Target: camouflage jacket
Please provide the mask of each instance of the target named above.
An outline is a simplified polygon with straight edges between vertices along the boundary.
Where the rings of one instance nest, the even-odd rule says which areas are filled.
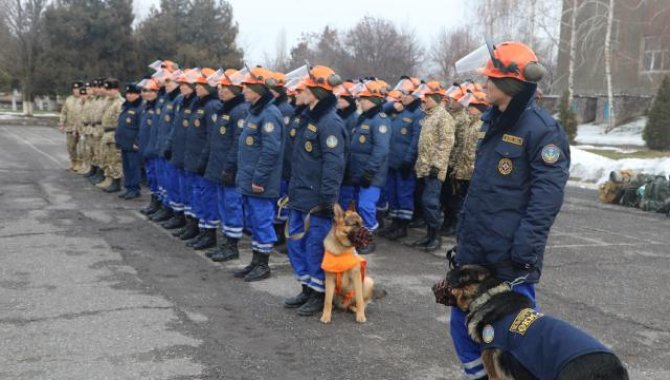
[[[451,152],[449,162],[450,162],[449,166],[453,167],[455,162],[457,161],[457,157],[461,155],[463,150],[464,140],[464,134],[466,129],[470,123],[470,118],[465,108],[461,108],[461,109],[449,112],[454,119],[455,125],[455,139],[454,146]]]
[[[451,165],[454,169],[454,179],[468,181],[471,179],[474,169],[475,156],[477,144],[481,135],[480,133],[482,122],[478,115],[476,116],[468,116],[468,122],[463,130],[461,146],[455,158],[455,162]]]
[[[101,120],[103,132],[104,130],[103,142],[109,144],[114,144],[115,142],[114,132],[118,126],[118,119],[121,112],[124,99],[120,96],[106,98],[106,105]]]
[[[443,106],[438,106],[426,111],[426,115],[421,122],[421,131],[418,146],[418,154],[415,169],[418,178],[426,177],[430,174],[431,167],[435,167],[439,169],[438,179],[444,182],[446,177],[450,154],[454,144],[455,135],[455,122]]]
[[[63,125],[66,132],[75,132],[76,128],[76,118],[78,117],[77,112],[78,108],[76,104],[79,99],[73,95],[69,95],[66,99],[61,110],[59,121],[59,123]]]

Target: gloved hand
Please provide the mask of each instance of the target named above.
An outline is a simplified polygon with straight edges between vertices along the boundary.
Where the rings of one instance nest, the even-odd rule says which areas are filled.
[[[225,171],[225,169],[222,173],[221,178],[224,185],[228,187],[234,187],[235,185],[235,181],[236,173],[233,171]]]
[[[430,168],[429,177],[433,179],[437,179],[440,171],[439,168],[433,166],[433,167]]]
[[[364,172],[359,182],[359,185],[364,188],[369,188],[371,185],[375,175],[369,172]]]
[[[165,159],[170,160],[172,156],[172,151],[169,149],[165,151],[164,154]]]
[[[406,180],[409,179],[412,174],[413,165],[411,163],[403,162],[399,169],[399,172],[402,178]]]
[[[335,215],[333,209],[334,205],[332,203],[328,202],[322,202],[319,206],[318,210],[314,212],[315,215],[320,216],[326,218],[331,218]]]

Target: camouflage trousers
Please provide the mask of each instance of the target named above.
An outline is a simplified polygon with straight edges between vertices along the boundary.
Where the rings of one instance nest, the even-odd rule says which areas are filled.
[[[91,126],[87,126],[83,128],[79,144],[80,146],[81,157],[87,167],[93,164],[93,137],[91,131]]]
[[[101,146],[102,150],[101,155],[102,158],[100,167],[103,169],[105,177],[113,179],[120,179],[122,176],[122,162],[121,151],[117,148],[115,143],[114,132],[106,132],[101,140]]]
[[[80,159],[79,152],[77,148],[79,137],[75,132],[66,132],[66,146],[68,155],[71,162],[75,162]]]
[[[102,138],[103,132],[100,126],[92,128],[91,142],[92,148],[92,157],[91,161],[92,165],[99,166],[97,167],[102,167],[102,159],[103,149]]]

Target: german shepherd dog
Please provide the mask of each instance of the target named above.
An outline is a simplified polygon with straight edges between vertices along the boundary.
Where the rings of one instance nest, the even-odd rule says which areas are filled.
[[[533,310],[533,302],[525,296],[512,291],[510,285],[495,278],[488,269],[477,265],[467,265],[449,270],[446,280],[435,285],[434,290],[442,285],[447,289],[443,293],[448,298],[443,303],[457,307],[467,314],[467,324],[468,332],[472,339],[482,345],[482,360],[490,380],[498,379],[503,380],[515,379],[520,380],[552,379],[565,380],[629,380],[628,373],[616,355],[599,342],[582,331],[563,321],[539,313]]]
[[[363,226],[363,220],[351,205],[346,213],[337,203],[334,207],[334,223],[324,242],[325,251],[322,266],[325,273],[325,296],[323,312],[320,321],[326,324],[331,322],[333,304],[340,309],[354,311],[357,323],[366,323],[365,307],[373,298],[374,280],[365,274],[366,261],[356,253],[356,247],[365,244],[359,244],[358,240],[365,240],[370,238],[369,233]]]

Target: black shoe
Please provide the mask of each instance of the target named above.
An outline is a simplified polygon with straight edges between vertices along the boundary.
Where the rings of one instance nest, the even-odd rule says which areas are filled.
[[[130,191],[126,189],[125,191],[124,191],[119,194],[118,193],[118,198],[122,199],[126,199],[125,198],[130,192]]]
[[[211,256],[212,261],[219,262],[223,262],[233,260],[239,258],[239,251],[237,246],[238,240],[229,238],[227,240],[214,255]]]
[[[206,230],[203,228],[199,228],[199,230],[198,234],[188,241],[186,244],[187,247],[192,247],[201,240],[205,236]]]
[[[315,291],[312,291],[308,300],[308,301],[298,308],[297,313],[301,316],[312,316],[322,311],[324,304],[324,293],[319,292]]]
[[[121,191],[121,188],[120,179],[113,179],[111,185],[102,191],[104,191],[108,193],[112,193]]]
[[[216,228],[207,228],[209,229],[204,229],[204,233],[201,239],[200,239],[191,247],[195,250],[202,250],[211,248],[216,246]]]
[[[359,255],[364,255],[372,253],[376,250],[376,245],[374,242],[371,242],[367,245],[356,249]]]
[[[441,237],[438,233],[437,229],[435,228],[429,228],[429,230],[428,235],[430,239],[423,248],[427,252],[432,252],[441,248]]]
[[[428,227],[427,230],[426,236],[425,236],[421,239],[412,243],[411,246],[413,247],[422,248],[426,246],[431,240],[431,231],[434,230],[430,227]]]
[[[419,218],[421,219],[412,220],[408,226],[410,228],[425,228],[426,226],[425,220],[423,218]]]
[[[98,168],[96,173],[90,177],[89,178],[90,183],[94,185],[96,185],[100,183],[105,180],[104,173],[101,169]]]
[[[200,231],[198,227],[198,220],[192,217],[187,217],[187,224],[184,228],[183,233],[178,236],[180,240],[184,241],[186,240],[190,240],[194,238],[198,235]]]
[[[138,198],[142,195],[137,191],[132,191],[134,192],[129,192],[123,199],[127,200],[131,200],[137,198]]]
[[[407,229],[409,220],[398,220],[397,228],[386,236],[386,238],[392,241],[394,241],[405,237],[409,234],[408,233]]]
[[[206,257],[210,259],[215,256],[220,256],[221,254],[221,246],[216,246],[211,249],[208,250],[205,254]]]
[[[151,215],[159,211],[161,206],[161,203],[157,196],[152,194],[150,204],[146,207],[140,210],[140,214],[141,213],[145,215]]]
[[[175,212],[171,218],[165,222],[161,224],[162,227],[168,230],[180,228],[185,226],[186,224],[186,220],[184,214],[181,212]]]
[[[172,217],[173,216],[173,212],[171,208],[164,206],[162,206],[161,210],[157,212],[150,217],[150,221],[151,220],[155,222],[162,222],[166,221]]]
[[[259,264],[259,260],[261,259],[262,254],[254,250],[252,253],[253,255],[250,264],[240,270],[239,270],[234,273],[234,277],[237,278],[243,278],[248,274],[253,271],[254,268]]]
[[[387,216],[387,211],[376,211],[376,219],[378,224],[378,228],[380,229],[384,229],[386,225],[385,220],[386,214]]]
[[[387,227],[379,230],[378,235],[378,236],[383,237],[387,237],[395,232],[395,231],[399,226],[399,222],[400,220],[396,218],[393,218],[391,224]]]
[[[85,178],[88,178],[94,175],[97,171],[97,167],[92,165],[90,166],[90,170],[86,173],[84,175]]]
[[[269,278],[271,275],[271,270],[269,266],[269,254],[259,253],[258,263],[244,278],[244,282],[251,282],[260,281]]]
[[[289,308],[296,308],[300,307],[306,303],[309,299],[312,291],[308,286],[302,284],[302,292],[297,295],[293,297],[289,298],[284,301],[284,307]]]

